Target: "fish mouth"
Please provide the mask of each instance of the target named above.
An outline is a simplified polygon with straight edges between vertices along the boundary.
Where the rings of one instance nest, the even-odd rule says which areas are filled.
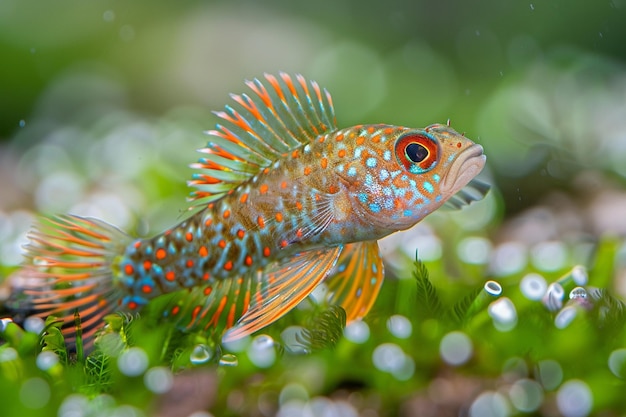
[[[473,144],[462,152],[452,163],[450,168],[441,182],[441,190],[445,200],[460,190],[471,181],[474,177],[480,173],[484,166],[486,161],[486,157],[483,152],[483,147],[477,144]]]

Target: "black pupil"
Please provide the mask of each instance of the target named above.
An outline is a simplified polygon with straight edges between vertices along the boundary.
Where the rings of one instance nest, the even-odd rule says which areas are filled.
[[[429,153],[427,149],[423,146],[417,143],[410,143],[406,148],[405,152],[407,156],[411,161],[415,163],[419,163],[426,159]]]

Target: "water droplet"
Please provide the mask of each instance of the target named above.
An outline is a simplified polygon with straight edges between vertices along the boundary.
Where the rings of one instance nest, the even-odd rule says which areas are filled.
[[[26,125],[26,121],[23,119],[22,118],[19,122],[19,126],[20,128],[24,128]]]
[[[581,265],[575,267],[570,271],[556,281],[558,283],[565,289],[570,290],[576,286],[583,286],[587,284],[588,280],[588,275],[586,269]]]
[[[404,316],[400,315],[393,315],[388,319],[386,324],[388,329],[392,335],[401,339],[405,339],[409,337],[412,333],[412,325],[408,318]]]
[[[148,357],[144,350],[138,347],[132,347],[121,353],[117,362],[119,370],[125,375],[130,377],[139,376],[147,369],[149,362]]]
[[[32,409],[39,409],[45,406],[48,402],[50,398],[51,392],[48,382],[41,378],[36,377],[27,380],[23,383],[20,389],[19,396],[22,403],[25,407]]]
[[[571,299],[587,299],[587,292],[585,288],[581,287],[576,287],[570,292],[569,297]]]
[[[51,351],[43,351],[36,357],[36,364],[39,369],[43,371],[47,371],[59,363],[59,358],[57,354]]]
[[[554,312],[560,310],[563,305],[563,299],[565,292],[562,286],[558,283],[551,283],[548,287],[546,292],[543,298],[542,297],[542,302],[547,309]]]
[[[496,297],[502,294],[502,289],[501,285],[497,282],[492,280],[490,280],[485,283],[484,287],[483,287],[485,292],[489,295],[493,297]]]
[[[592,393],[588,386],[585,382],[578,380],[569,380],[561,386],[557,393],[557,405],[559,410],[564,417],[584,417],[588,415],[592,409],[593,401]]]
[[[9,362],[17,359],[18,358],[18,354],[16,350],[12,347],[8,347],[8,348],[0,350],[0,363],[5,362]]]
[[[238,364],[238,359],[235,355],[231,354],[223,354],[219,361],[219,365],[221,366],[230,367],[237,366]]]
[[[577,309],[572,306],[567,306],[560,310],[556,316],[554,320],[555,326],[559,329],[563,329],[570,325],[577,315]]]
[[[533,247],[531,251],[531,258],[532,262],[539,270],[546,271],[555,271],[563,267],[567,260],[567,251],[564,243],[557,241],[550,241],[546,242],[540,242]]]
[[[622,348],[613,351],[610,355],[608,361],[608,366],[612,373],[619,378],[626,379],[626,348]]]
[[[531,2],[530,4],[530,8],[533,12],[534,10],[534,6]]]
[[[527,299],[535,301],[541,300],[545,294],[547,290],[547,284],[545,280],[541,275],[534,273],[529,273],[521,280],[520,285],[520,289],[522,293]]]
[[[509,403],[503,395],[497,392],[487,391],[480,394],[471,405],[469,409],[469,417],[507,417],[510,413]]]
[[[147,389],[157,394],[162,394],[169,391],[173,385],[173,377],[172,373],[168,368],[164,367],[153,367],[146,372],[144,376],[144,384]]]
[[[26,318],[24,322],[24,329],[29,332],[33,333],[38,334],[42,332],[45,326],[45,323],[43,319],[39,317],[31,316],[27,318]]]
[[[467,237],[459,242],[457,249],[457,254],[461,260],[469,264],[483,265],[488,263],[492,250],[492,244],[488,239],[481,237]]]
[[[548,360],[543,360],[538,363],[537,368],[538,379],[546,390],[552,390],[556,388],[561,384],[563,377],[563,371],[560,365],[557,361],[550,359],[546,359]]]
[[[507,242],[496,247],[492,256],[491,263],[491,267],[495,276],[505,276],[517,273],[525,267],[527,263],[527,251],[525,245],[519,242]]]
[[[383,343],[375,348],[372,355],[372,360],[376,368],[382,371],[392,373],[396,372],[401,369],[405,362],[405,355],[401,348],[397,345],[392,343]]]
[[[279,404],[282,405],[295,400],[296,401],[305,402],[309,400],[309,394],[306,388],[302,385],[298,383],[289,383],[283,387],[279,395]]]
[[[259,335],[254,338],[247,351],[248,356],[251,362],[258,367],[262,368],[266,368],[272,365],[275,361],[276,357],[275,342],[269,335]]]
[[[87,409],[88,409],[89,401],[85,395],[79,394],[69,394],[63,401],[60,406],[58,410],[58,417],[83,417],[88,414]]]
[[[361,344],[365,342],[369,339],[370,333],[369,327],[366,322],[360,321],[353,321],[345,327],[344,332],[344,336],[349,340],[354,343]]]
[[[493,320],[494,327],[498,330],[504,332],[513,329],[517,323],[517,313],[513,303],[508,297],[502,297],[489,305],[488,312]]]
[[[197,344],[193,349],[190,355],[190,362],[195,365],[199,365],[208,362],[213,357],[215,352],[210,346],[203,344]]]
[[[454,331],[445,335],[440,342],[440,354],[443,360],[449,364],[455,366],[461,365],[467,362],[471,357],[473,353],[473,346],[470,338],[465,333],[458,331]]]
[[[115,14],[112,10],[108,10],[103,13],[103,20],[106,22],[113,22],[115,19]]]
[[[529,379],[521,379],[515,382],[514,382],[509,391],[509,397],[514,407],[522,412],[529,413],[537,410],[541,406],[544,397],[542,386],[536,381]]]

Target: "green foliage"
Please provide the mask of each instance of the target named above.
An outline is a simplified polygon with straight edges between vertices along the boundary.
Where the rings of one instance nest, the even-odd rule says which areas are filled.
[[[339,306],[334,305],[311,318],[307,327],[302,329],[296,336],[297,341],[308,351],[316,351],[334,347],[341,339],[346,322],[346,315],[345,310]]]

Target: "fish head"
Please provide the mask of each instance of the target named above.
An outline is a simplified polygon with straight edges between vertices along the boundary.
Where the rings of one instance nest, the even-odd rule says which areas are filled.
[[[366,139],[359,140],[357,135],[353,146],[356,147],[355,157],[342,168],[341,176],[347,183],[353,208],[364,224],[371,224],[388,233],[409,228],[442,205],[451,197],[465,186],[483,169],[486,159],[482,147],[446,125],[434,124],[422,129],[377,125],[375,129],[369,128]]]

